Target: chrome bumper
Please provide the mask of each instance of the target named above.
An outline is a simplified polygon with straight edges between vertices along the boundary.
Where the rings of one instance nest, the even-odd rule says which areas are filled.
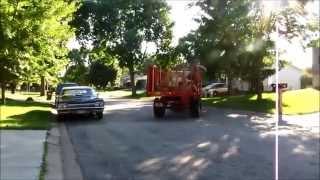
[[[57,111],[70,110],[80,110],[87,109],[94,110],[94,109],[98,110],[102,110],[105,108],[103,107],[68,107],[64,108],[57,108]]]

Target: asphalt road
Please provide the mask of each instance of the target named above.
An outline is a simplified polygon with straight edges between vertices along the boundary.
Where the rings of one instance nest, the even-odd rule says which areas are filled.
[[[85,180],[103,180],[107,179],[114,180],[192,180],[196,179],[207,180],[236,180],[240,179],[255,180],[274,179],[275,168],[274,159],[275,140],[273,118],[261,114],[210,108],[204,108],[201,118],[195,119],[189,118],[188,112],[180,113],[167,112],[165,119],[159,120],[153,118],[151,102],[140,102],[132,100],[118,99],[107,99],[104,119],[98,120],[88,117],[70,117],[64,120]],[[319,179],[319,133],[312,133],[305,129],[290,125],[285,125],[280,128],[279,149],[279,179],[302,180]]]

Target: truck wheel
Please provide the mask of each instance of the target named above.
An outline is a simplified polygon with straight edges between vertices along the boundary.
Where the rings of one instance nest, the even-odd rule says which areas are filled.
[[[216,92],[215,90],[213,93],[213,96],[217,96],[218,94],[217,90]]]
[[[63,121],[64,119],[64,115],[60,114],[57,114],[56,116],[56,120],[59,121]]]
[[[102,112],[97,112],[96,114],[98,120],[99,118],[99,120],[103,118],[103,112],[101,111]]]
[[[154,102],[153,109],[154,115],[156,118],[160,118],[164,117],[165,113],[165,108],[163,105],[162,107],[156,106],[156,103],[159,103],[160,101],[156,99]]]
[[[198,100],[191,100],[190,108],[190,112],[192,117],[196,118],[200,117],[201,107],[201,100],[197,99]]]

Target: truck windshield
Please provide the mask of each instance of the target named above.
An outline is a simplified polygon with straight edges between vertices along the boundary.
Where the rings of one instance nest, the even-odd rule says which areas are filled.
[[[66,89],[65,91],[64,89],[62,95],[65,96],[92,96],[94,93],[92,89]]]

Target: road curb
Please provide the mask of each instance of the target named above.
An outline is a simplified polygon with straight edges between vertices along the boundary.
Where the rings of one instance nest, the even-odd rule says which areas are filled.
[[[61,148],[60,137],[60,133],[59,129],[56,124],[48,131],[47,138],[47,155],[46,159],[47,163],[45,178],[47,180],[53,180],[64,179],[62,167]]]
[[[61,154],[63,171],[64,179],[67,180],[83,180],[83,176],[79,165],[77,161],[75,151],[74,151],[72,143],[67,131],[67,129],[64,123],[59,123],[58,125],[60,132],[61,138],[60,136],[61,146]]]

